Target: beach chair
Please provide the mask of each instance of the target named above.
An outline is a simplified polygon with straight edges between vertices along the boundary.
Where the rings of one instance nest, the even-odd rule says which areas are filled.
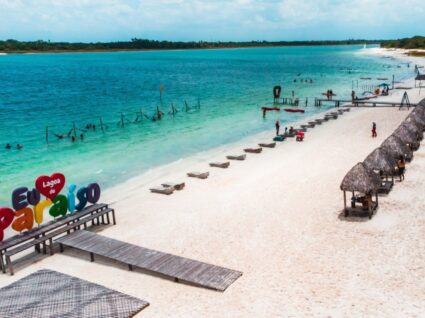
[[[161,186],[163,187],[158,187],[150,188],[150,191],[153,193],[163,194],[168,195],[172,194],[174,190],[174,188],[170,187],[165,187]]]
[[[244,151],[248,153],[253,153],[257,154],[262,152],[262,148],[261,147],[259,148],[245,148]]]
[[[232,160],[242,161],[246,159],[246,155],[244,154],[242,155],[230,155],[226,156],[227,159]]]
[[[273,141],[281,142],[285,140],[285,137],[280,135],[275,137],[274,136]]]
[[[230,166],[230,162],[213,162],[209,164],[211,167],[224,168],[228,168]]]
[[[317,119],[313,121],[317,124],[315,125],[321,125],[323,121],[326,121],[323,119]]]
[[[391,180],[382,180],[381,183],[380,187],[378,189],[378,193],[383,194],[388,194],[391,190],[394,184],[395,183]]]
[[[274,148],[276,146],[276,142],[272,142],[274,143],[261,143],[257,144],[261,147],[268,148]]]
[[[184,189],[185,185],[185,183],[184,182],[180,183],[174,183],[169,182],[161,184],[164,188],[174,188],[174,190],[180,190]]]
[[[201,179],[207,179],[209,176],[209,172],[191,172],[187,173],[188,178],[189,177]]]

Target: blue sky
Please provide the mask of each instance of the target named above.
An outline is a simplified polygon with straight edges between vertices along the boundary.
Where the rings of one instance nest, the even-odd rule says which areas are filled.
[[[164,40],[191,40],[222,41],[233,40],[237,41],[254,40],[309,40],[358,38],[381,39],[407,37],[415,35],[425,35],[425,0],[230,0],[68,0],[0,0],[0,39],[35,40],[39,39],[55,41],[105,41],[128,40],[134,37]]]

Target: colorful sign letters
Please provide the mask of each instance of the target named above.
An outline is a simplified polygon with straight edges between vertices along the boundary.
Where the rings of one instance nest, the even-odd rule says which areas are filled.
[[[100,186],[96,183],[92,183],[85,187],[81,187],[77,192],[77,187],[74,183],[69,185],[67,195],[59,194],[65,185],[65,176],[60,173],[55,173],[50,176],[41,176],[36,179],[34,188],[30,190],[26,187],[22,187],[15,189],[12,193],[12,208],[0,208],[0,242],[4,237],[4,230],[11,226],[13,230],[19,232],[32,229],[35,221],[39,226],[43,221],[44,210],[49,207],[49,214],[53,217],[65,216],[68,212],[72,215],[76,210],[81,211],[89,203],[93,204],[97,203],[100,198],[101,191]],[[41,199],[43,195],[46,199]]]

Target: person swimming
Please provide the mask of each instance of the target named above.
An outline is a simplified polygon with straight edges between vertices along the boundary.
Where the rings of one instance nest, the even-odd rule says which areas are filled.
[[[12,148],[10,144],[8,143],[5,145],[5,149],[11,149]]]
[[[19,151],[20,150],[23,148],[23,145],[19,144],[17,144],[16,147]]]

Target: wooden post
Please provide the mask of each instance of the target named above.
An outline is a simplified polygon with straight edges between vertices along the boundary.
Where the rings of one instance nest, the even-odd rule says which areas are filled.
[[[186,100],[185,101],[185,111],[188,112],[188,104]]]
[[[48,143],[48,137],[49,131],[48,126],[46,126],[46,130],[45,135],[46,143],[48,146],[49,141]]]
[[[100,117],[100,124],[102,132],[104,133],[104,129],[103,124],[102,117]]]
[[[199,110],[201,108],[200,99],[198,96],[198,106],[197,104],[198,108]]]
[[[121,127],[124,127],[124,123],[125,125],[124,120],[124,116],[122,112],[121,114]]]
[[[343,191],[344,201],[344,211],[346,211],[346,191]]]
[[[76,126],[74,121],[73,124],[74,137],[77,138],[76,130]]]

